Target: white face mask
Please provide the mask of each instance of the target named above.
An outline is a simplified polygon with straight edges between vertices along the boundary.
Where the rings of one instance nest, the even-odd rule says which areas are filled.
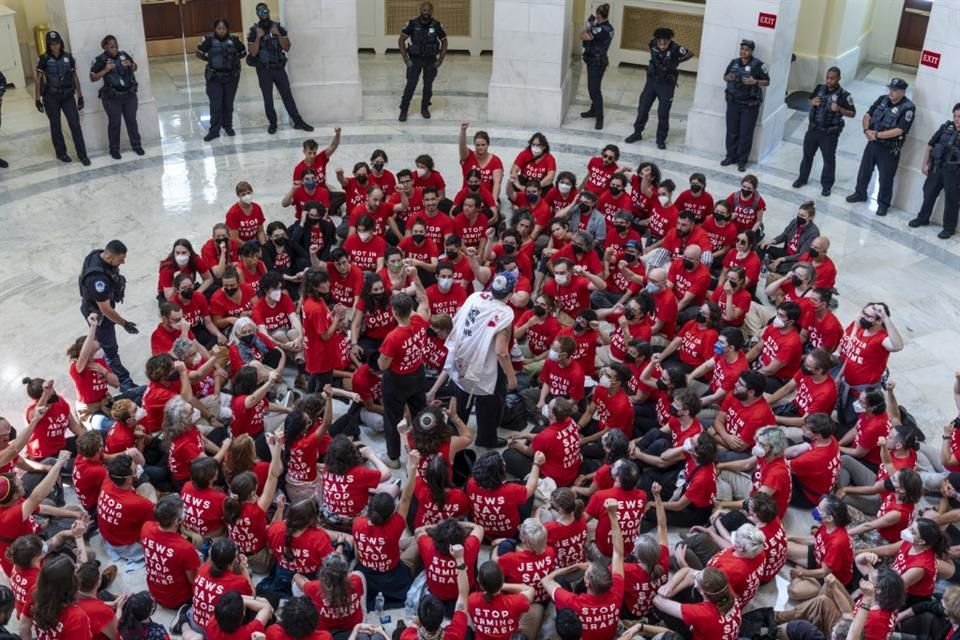
[[[563,195],[569,194],[572,189],[572,185],[565,183],[559,183],[557,186],[559,192]]]
[[[544,149],[542,146],[538,145],[531,145],[530,149],[534,156],[539,156],[543,153]]]
[[[93,359],[97,360],[105,358],[105,353],[103,349],[99,347],[93,355]]]
[[[422,178],[422,177],[426,175],[427,171],[428,170],[422,167],[417,167],[416,170],[417,175]]]
[[[852,407],[856,413],[862,413],[866,410],[865,409],[860,400],[858,399],[852,403]]]
[[[191,422],[194,424],[198,423],[202,419],[202,415],[199,409],[194,408],[192,414],[191,418]]]
[[[139,423],[142,419],[146,417],[147,413],[146,410],[138,406],[135,415],[135,420]]]
[[[190,258],[189,254],[175,254],[175,260],[176,264],[181,267],[186,266],[188,263]]]
[[[600,378],[598,383],[601,387],[608,388],[611,386],[611,380],[608,375],[604,374]]]
[[[684,441],[683,446],[684,451],[688,453],[693,454],[695,449],[695,438],[691,437]]]
[[[778,316],[774,318],[773,322],[773,326],[779,329],[784,327],[785,326],[785,322],[784,321],[781,317]]]
[[[438,287],[441,291],[446,292],[450,290],[452,286],[453,282],[453,278],[439,278],[437,282]]]
[[[202,354],[199,353],[199,352],[194,354],[191,358],[191,364],[196,365],[200,363],[202,359]]]
[[[276,290],[273,290],[269,292],[270,299],[276,302],[280,301],[283,292],[281,288]]]
[[[548,354],[548,358],[552,361],[556,361],[558,360],[560,356],[560,352],[556,350],[552,349],[550,349]]]
[[[563,286],[567,285],[569,281],[569,274],[555,274],[555,280],[558,285]]]
[[[912,531],[908,528],[900,531],[900,537],[902,541],[907,542],[914,545],[914,536]]]
[[[358,235],[361,241],[366,242],[370,240],[372,236],[372,232],[358,232]]]
[[[659,203],[660,201],[661,206],[666,207],[670,201],[670,200],[669,196],[665,195],[661,195],[658,197]]]
[[[240,196],[240,201],[244,204],[250,204],[253,200],[253,195],[251,194],[247,194]]]
[[[756,443],[751,450],[751,454],[756,457],[759,458],[765,457],[766,453],[765,449],[760,443]]]

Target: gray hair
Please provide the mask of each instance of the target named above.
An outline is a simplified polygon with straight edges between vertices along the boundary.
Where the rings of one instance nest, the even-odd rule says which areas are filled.
[[[191,340],[182,336],[177,338],[172,347],[171,351],[176,359],[183,360],[195,343]]]
[[[256,331],[256,325],[252,319],[248,317],[241,317],[236,320],[231,331],[230,342],[232,344],[237,344],[239,341],[239,336],[240,330],[248,326],[252,326]]]
[[[521,524],[519,528],[519,537],[522,544],[535,553],[539,554],[543,553],[547,545],[547,532],[545,527],[537,518],[527,518]]]
[[[168,443],[185,433],[193,426],[192,417],[193,413],[192,406],[180,396],[176,396],[169,399],[164,408],[163,415],[162,432],[164,438]]]
[[[743,525],[734,532],[732,539],[735,550],[747,555],[754,557],[763,550],[766,539],[765,534],[758,528],[754,525],[748,523]]]
[[[797,271],[801,271],[805,272],[804,278],[812,285],[816,278],[816,267],[812,263],[806,262],[797,262],[792,270]]]
[[[758,431],[755,438],[757,442],[770,448],[770,454],[774,457],[782,457],[788,445],[787,439],[784,430],[777,426],[762,428]]]

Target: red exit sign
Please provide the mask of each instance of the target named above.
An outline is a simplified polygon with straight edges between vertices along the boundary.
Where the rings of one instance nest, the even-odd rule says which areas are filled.
[[[770,13],[760,12],[758,18],[758,26],[765,28],[773,29],[776,27],[777,15]]]
[[[936,69],[939,68],[941,57],[941,53],[927,50],[923,50],[921,55],[920,64],[926,66]]]

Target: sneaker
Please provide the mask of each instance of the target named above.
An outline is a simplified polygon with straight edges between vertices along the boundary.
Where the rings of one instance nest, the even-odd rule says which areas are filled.
[[[930,223],[929,220],[923,220],[918,217],[913,219],[908,222],[908,226],[912,228],[916,228],[924,226],[929,226]]]
[[[83,166],[90,166],[91,162],[87,156],[84,156],[79,158],[80,161]]]
[[[183,626],[188,623],[188,613],[191,607],[191,602],[183,605],[178,609],[176,621],[170,628],[172,634],[181,635]]]
[[[937,237],[944,240],[948,239],[954,235],[955,231],[944,229],[938,233]]]
[[[226,135],[231,137],[235,136],[235,130],[231,127],[224,127],[224,132],[225,130]]]
[[[380,455],[380,459],[388,468],[392,469],[397,470],[401,468],[400,460],[391,458],[386,454]]]
[[[277,124],[275,123],[270,123],[268,126],[267,130],[268,134],[275,134],[277,130]]]
[[[634,133],[623,139],[627,143],[634,143],[638,141],[642,140],[642,135],[639,133]]]
[[[845,198],[845,201],[849,203],[865,202],[867,200],[865,196],[860,195],[855,192]]]
[[[308,124],[301,118],[295,121],[293,125],[294,129],[302,130],[308,132],[314,131],[314,127]]]
[[[217,134],[211,130],[203,137],[204,142],[209,142],[215,139],[220,137],[218,132]]]
[[[136,146],[138,147],[133,147],[133,151],[139,156],[141,156],[145,155],[145,150],[140,146]]]
[[[792,187],[796,189],[800,188],[806,184],[806,182],[799,179],[798,179],[793,182]]]

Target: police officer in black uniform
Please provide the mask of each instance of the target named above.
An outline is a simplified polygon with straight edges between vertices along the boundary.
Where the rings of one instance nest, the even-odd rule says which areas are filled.
[[[587,69],[587,83],[591,106],[589,110],[580,114],[584,118],[596,118],[595,129],[599,130],[603,128],[604,118],[604,107],[601,87],[602,79],[609,62],[607,53],[612,42],[614,27],[608,22],[610,8],[609,4],[605,3],[596,7],[596,15],[590,15],[580,35],[583,48],[582,57]]]
[[[922,169],[923,174],[927,177],[923,186],[923,202],[917,217],[908,223],[910,227],[915,228],[929,225],[933,207],[942,189],[945,199],[943,217],[943,227],[937,237],[941,239],[949,239],[956,231],[960,206],[960,102],[953,106],[952,120],[943,123],[930,140],[926,149]]]
[[[843,117],[854,117],[856,112],[852,96],[840,86],[841,70],[834,66],[827,69],[825,84],[818,84],[810,96],[809,126],[803,141],[803,155],[797,180],[793,184],[793,188],[799,188],[807,183],[816,151],[819,148],[823,157],[823,166],[820,179],[823,197],[829,196],[835,180],[836,150],[839,136],[844,126]]]
[[[624,140],[629,144],[642,139],[642,132],[646,125],[654,99],[658,101],[658,123],[656,135],[656,142],[659,149],[665,149],[669,126],[670,111],[679,74],[678,65],[693,57],[693,52],[673,41],[674,32],[670,28],[661,27],[656,29],[649,44],[650,52],[650,60],[647,66],[647,79],[640,97],[633,133]]]
[[[2,107],[2,99],[4,94],[6,90],[6,79],[3,73],[0,71],[0,107]],[[0,168],[8,168],[9,166],[8,162],[0,158]],[[0,117],[0,122],[2,122],[2,117]]]
[[[855,191],[845,199],[850,203],[867,201],[866,192],[875,166],[879,174],[878,204],[876,215],[885,216],[891,203],[894,177],[897,170],[903,142],[913,123],[916,107],[904,94],[909,85],[902,78],[893,78],[888,85],[888,94],[880,96],[869,109],[863,118],[863,132],[868,141],[862,156]]]
[[[259,84],[263,99],[265,112],[268,120],[268,133],[273,134],[277,131],[277,116],[274,106],[272,87],[276,86],[287,112],[293,123],[293,128],[310,132],[315,129],[302,119],[291,91],[289,79],[285,70],[286,54],[290,47],[290,41],[286,30],[280,23],[271,20],[269,6],[265,3],[260,3],[255,7],[259,21],[250,28],[247,39],[249,50],[248,63],[256,67]]]
[[[62,130],[61,111],[69,126],[78,158],[84,166],[90,166],[90,160],[88,159],[78,112],[84,108],[84,102],[76,72],[76,60],[71,54],[65,51],[62,38],[58,32],[51,31],[46,34],[46,53],[40,56],[35,72],[35,104],[38,111],[46,114],[50,123],[51,136],[57,158],[63,162],[72,162],[67,152]]]
[[[198,46],[196,56],[208,63],[205,70],[206,92],[210,101],[210,128],[203,141],[210,141],[219,137],[221,126],[228,136],[234,136],[233,121],[233,109],[240,76],[241,66],[240,62],[246,53],[244,45],[240,39],[230,34],[229,22],[224,18],[218,18],[213,22],[214,33],[205,35]]]
[[[118,376],[121,391],[126,391],[135,387],[129,373],[120,360],[116,338],[115,325],[120,325],[130,334],[138,334],[139,330],[135,324],[124,319],[115,309],[116,304],[123,302],[126,283],[125,279],[119,272],[119,266],[124,263],[127,252],[126,246],[120,240],[111,240],[104,249],[97,249],[91,252],[85,257],[79,279],[79,287],[81,298],[81,312],[86,319],[94,312],[100,317],[96,332],[96,337],[105,354],[107,362],[114,373]]]
[[[726,110],[726,156],[721,162],[722,167],[736,163],[740,172],[745,171],[752,145],[755,128],[763,99],[762,87],[769,85],[768,67],[760,60],[754,57],[755,42],[745,39],[740,42],[740,55],[728,64],[723,78],[726,83],[725,96],[727,105]]]
[[[91,82],[104,81],[99,95],[108,118],[108,135],[110,156],[116,159],[122,159],[119,150],[121,116],[125,124],[132,149],[137,155],[144,156],[136,117],[138,106],[137,90],[138,86],[135,76],[137,65],[127,52],[118,49],[117,39],[112,35],[108,35],[100,42],[104,51],[93,61],[90,74]]]
[[[429,110],[432,97],[432,84],[445,57],[448,45],[447,36],[440,22],[432,18],[433,6],[429,1],[421,4],[419,17],[411,19],[401,31],[398,42],[399,49],[407,68],[406,75],[406,82],[401,101],[399,121],[406,121],[408,110],[422,71],[423,79],[423,92],[421,106],[421,116],[428,120],[431,116]]]

